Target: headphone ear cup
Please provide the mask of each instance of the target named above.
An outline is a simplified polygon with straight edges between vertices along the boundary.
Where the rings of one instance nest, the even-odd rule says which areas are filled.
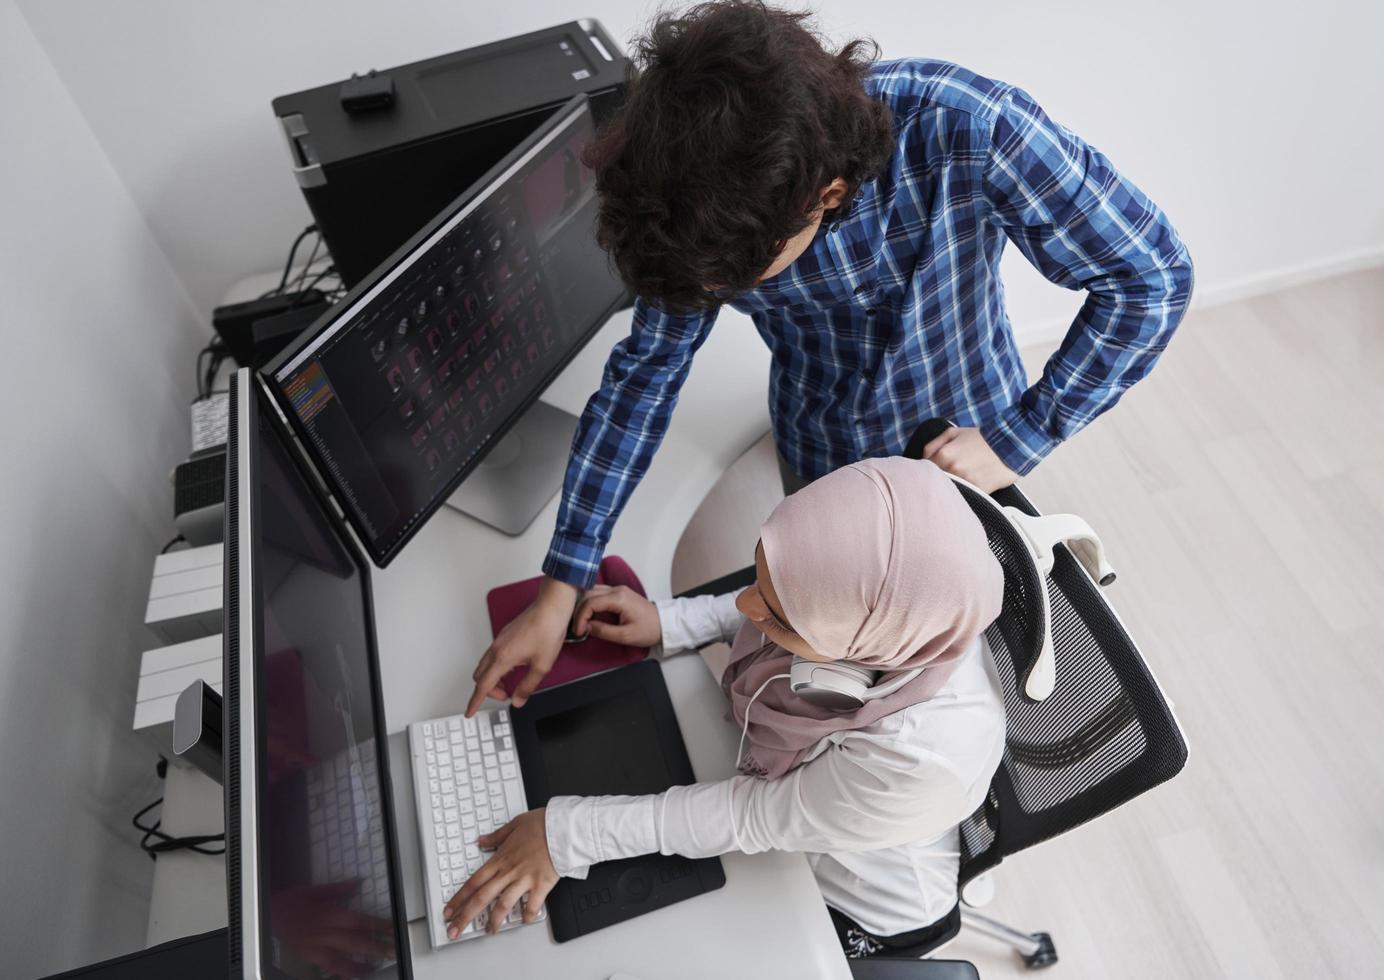
[[[874,680],[873,671],[838,661],[822,663],[795,658],[790,668],[790,687],[793,693],[814,705],[838,711],[849,711],[861,707],[867,699],[867,693]]]

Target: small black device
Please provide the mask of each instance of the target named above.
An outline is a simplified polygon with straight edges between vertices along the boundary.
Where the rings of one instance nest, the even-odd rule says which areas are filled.
[[[174,523],[182,537],[193,547],[215,543],[222,540],[225,493],[226,455],[224,445],[196,452],[186,461],[178,465],[174,471]]]
[[[218,307],[213,312],[212,319],[214,328],[239,366],[257,366],[254,359],[255,353],[254,327],[258,323],[280,315],[307,308],[313,309],[319,314],[326,301],[326,295],[319,289],[311,288]]]
[[[392,77],[387,73],[380,73],[372,69],[363,76],[353,74],[351,78],[341,86],[340,100],[342,108],[349,113],[357,113],[386,108],[392,105],[394,100],[394,87]]]
[[[244,362],[242,366],[262,367],[270,362],[305,330],[320,318],[331,306],[326,299],[310,299],[281,312],[255,321],[251,327],[252,353],[250,362]]]
[[[191,762],[205,774],[219,784],[224,782],[224,754],[223,731],[224,720],[223,699],[217,691],[202,680],[196,680],[182,691],[176,700],[172,744],[174,754]]]
[[[538,808],[557,795],[636,795],[662,792],[672,786],[696,782],[658,662],[647,660],[536,693],[523,707],[510,710],[528,806]],[[653,854],[593,865],[586,880],[562,879],[550,892],[546,904],[555,939],[563,942],[724,886],[725,875],[719,858],[692,859],[676,855]]]
[[[598,123],[621,103],[627,62],[603,27],[593,19],[573,22],[275,98],[272,107],[288,142],[294,173],[345,286],[357,283],[452,200],[575,95],[589,95]]]
[[[628,296],[593,234],[597,203],[593,174],[578,161],[596,129],[587,98],[577,95],[350,291],[263,370],[263,380],[374,562],[384,567],[433,514],[460,492],[472,495],[465,510],[487,520],[482,508],[492,506],[512,522],[486,521],[517,534],[560,488],[576,419],[536,399]],[[516,424],[522,437],[507,463],[476,472],[479,464]]]

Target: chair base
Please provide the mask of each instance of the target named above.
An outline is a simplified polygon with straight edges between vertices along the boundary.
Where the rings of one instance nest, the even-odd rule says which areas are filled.
[[[1058,962],[1058,955],[1052,938],[1048,932],[1024,933],[994,919],[962,906],[961,913],[963,927],[969,928],[1007,944],[1019,955],[1028,969],[1040,969],[1048,967]]]

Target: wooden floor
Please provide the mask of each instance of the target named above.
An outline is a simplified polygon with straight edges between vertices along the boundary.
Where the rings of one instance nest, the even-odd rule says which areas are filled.
[[[1154,372],[1109,413],[1057,451],[1021,484],[1041,510],[1079,512],[1101,532],[1120,579],[1108,592],[1176,707],[1192,750],[1188,767],[1177,779],[1086,827],[1007,860],[996,877],[1000,895],[985,911],[1020,928],[1052,932],[1062,960],[1047,976],[1081,978],[1384,977],[1384,270],[1374,270],[1192,313]],[[772,450],[762,443],[730,471],[690,524],[674,565],[675,589],[747,563],[755,526],[777,499]],[[987,979],[1026,974],[1017,960],[987,939],[963,934],[947,955],[971,959]],[[1036,376],[1047,351],[1032,351],[1029,376]]]

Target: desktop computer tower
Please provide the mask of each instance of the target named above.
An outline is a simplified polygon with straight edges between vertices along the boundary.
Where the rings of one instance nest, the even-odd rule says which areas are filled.
[[[297,180],[344,284],[353,286],[576,94],[587,94],[598,126],[622,102],[627,61],[598,21],[583,20],[276,98],[272,104],[287,139]]]

